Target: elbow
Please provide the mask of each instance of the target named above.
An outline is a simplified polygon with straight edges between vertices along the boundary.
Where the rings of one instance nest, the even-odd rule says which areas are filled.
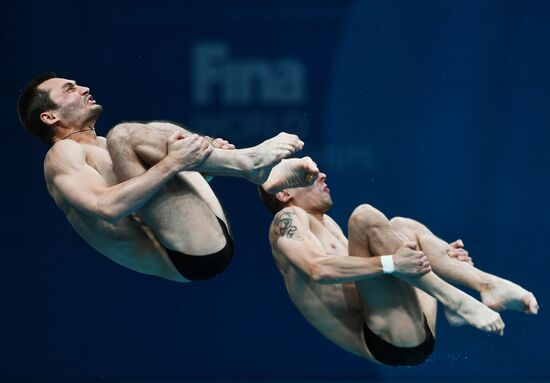
[[[333,275],[328,268],[318,264],[310,264],[309,267],[309,275],[312,281],[319,284],[329,284],[335,279]]]
[[[100,205],[98,209],[98,217],[103,220],[109,223],[113,224],[117,222],[121,219],[125,217],[125,215],[120,212],[119,212],[112,206],[104,205]]]
[[[114,212],[106,210],[100,212],[99,216],[102,220],[112,224],[117,222],[120,219]]]

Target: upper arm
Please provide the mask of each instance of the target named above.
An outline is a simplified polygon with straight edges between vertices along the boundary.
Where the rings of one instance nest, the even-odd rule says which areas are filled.
[[[322,257],[327,255],[324,249],[319,241],[311,231],[309,224],[307,215],[302,211],[295,208],[285,208],[276,215],[273,221],[271,231],[272,245],[274,249],[285,256],[290,262],[294,266],[315,280],[320,274],[320,272],[317,260]]]
[[[86,153],[80,145],[71,141],[57,143],[48,153],[45,162],[45,174],[48,185],[53,188],[55,194],[76,208],[91,215],[97,216],[103,218],[103,213],[100,207],[100,198],[101,194],[108,186],[104,178],[93,168],[86,161]]]

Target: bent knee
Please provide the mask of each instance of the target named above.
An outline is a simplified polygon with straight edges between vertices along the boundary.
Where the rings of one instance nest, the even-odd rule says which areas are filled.
[[[402,217],[396,216],[398,217],[393,217],[390,221],[391,225],[397,230],[403,232],[412,232],[417,236],[426,235],[430,235],[432,234],[426,226],[419,222],[415,220],[410,218]]]
[[[362,204],[355,209],[350,217],[349,222],[349,226],[350,228],[358,226],[363,229],[371,227],[384,226],[390,225],[387,219],[384,214],[370,204]]]
[[[409,218],[397,216],[390,219],[390,223],[397,229],[404,228],[413,228],[413,227],[416,223],[417,222]]]
[[[129,141],[135,131],[136,127],[142,124],[138,124],[129,122],[124,122],[116,125],[109,131],[106,137],[108,145],[110,142],[119,144],[120,143]]]

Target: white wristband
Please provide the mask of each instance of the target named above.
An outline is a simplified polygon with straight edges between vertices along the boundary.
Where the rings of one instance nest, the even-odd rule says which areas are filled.
[[[392,274],[395,270],[392,255],[383,255],[385,256],[381,256],[381,262],[384,275],[385,274]]]

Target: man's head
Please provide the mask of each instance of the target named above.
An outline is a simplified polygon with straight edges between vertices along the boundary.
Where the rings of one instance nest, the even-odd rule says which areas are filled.
[[[320,172],[318,177],[314,183],[307,187],[286,189],[273,195],[268,194],[259,186],[260,196],[265,205],[274,215],[279,211],[288,206],[296,206],[301,208],[308,212],[325,214],[333,205],[329,189],[326,183],[326,174]]]
[[[18,113],[23,126],[31,133],[37,137],[45,144],[52,146],[56,130],[73,129],[78,129],[88,126],[93,126],[101,113],[102,107],[96,103],[89,93],[89,88],[77,85],[75,81],[57,77],[54,73],[46,73],[29,82],[21,94],[18,104]]]

